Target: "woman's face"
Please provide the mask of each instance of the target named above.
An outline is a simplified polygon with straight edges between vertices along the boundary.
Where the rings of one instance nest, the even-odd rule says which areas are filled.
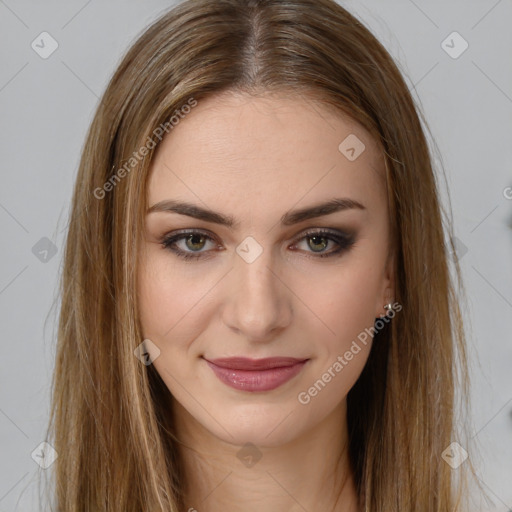
[[[368,332],[392,296],[388,260],[388,215],[383,161],[378,146],[360,125],[306,99],[269,96],[257,98],[229,93],[202,101],[164,138],[153,161],[149,182],[149,212],[146,217],[146,237],[139,277],[139,303],[144,337],[160,350],[153,364],[175,399],[181,418],[222,440],[236,444],[251,442],[259,446],[272,446],[293,440],[339,411],[366,362],[372,343]],[[337,200],[338,208],[319,207]]]

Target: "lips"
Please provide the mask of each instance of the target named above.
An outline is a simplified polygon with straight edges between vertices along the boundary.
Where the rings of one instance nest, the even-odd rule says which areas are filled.
[[[273,368],[286,367],[292,366],[300,362],[305,361],[304,359],[300,359],[288,357],[279,357],[260,359],[254,359],[239,357],[235,357],[231,358],[224,358],[209,360],[209,361],[217,366],[224,368],[236,370],[265,370]]]
[[[231,387],[239,390],[255,392],[260,391],[268,391],[276,388],[288,381],[300,372],[308,359],[302,359],[287,357],[279,357],[259,359],[254,359],[239,357],[225,358],[205,360],[219,380]]]

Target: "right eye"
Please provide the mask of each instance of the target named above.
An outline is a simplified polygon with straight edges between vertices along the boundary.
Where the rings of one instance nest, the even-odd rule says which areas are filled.
[[[161,242],[162,246],[175,254],[179,257],[185,259],[196,259],[206,257],[206,251],[201,251],[204,247],[207,241],[215,242],[213,238],[202,231],[192,230],[188,230],[166,236]],[[177,243],[184,241],[185,248],[177,246]]]

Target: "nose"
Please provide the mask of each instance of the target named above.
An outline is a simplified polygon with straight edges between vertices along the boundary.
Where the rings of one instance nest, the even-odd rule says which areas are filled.
[[[249,341],[258,342],[267,342],[272,340],[290,324],[293,314],[292,302],[293,294],[290,290],[289,284],[285,283],[276,271],[272,261],[271,251],[265,249],[256,260],[249,263],[239,256],[235,255],[234,269],[229,273],[229,279],[227,283],[227,298],[223,313],[224,323],[232,330]]]

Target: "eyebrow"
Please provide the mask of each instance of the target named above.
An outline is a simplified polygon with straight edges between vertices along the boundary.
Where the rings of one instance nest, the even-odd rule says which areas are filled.
[[[153,205],[147,210],[147,214],[155,212],[166,212],[189,216],[201,220],[226,226],[231,228],[236,227],[239,223],[231,216],[200,207],[191,203],[175,200],[163,200]],[[304,208],[286,212],[281,218],[281,225],[288,226],[302,222],[306,220],[331,214],[340,211],[344,211],[354,209],[366,210],[365,206],[355,200],[348,198],[336,198],[329,201]]]

